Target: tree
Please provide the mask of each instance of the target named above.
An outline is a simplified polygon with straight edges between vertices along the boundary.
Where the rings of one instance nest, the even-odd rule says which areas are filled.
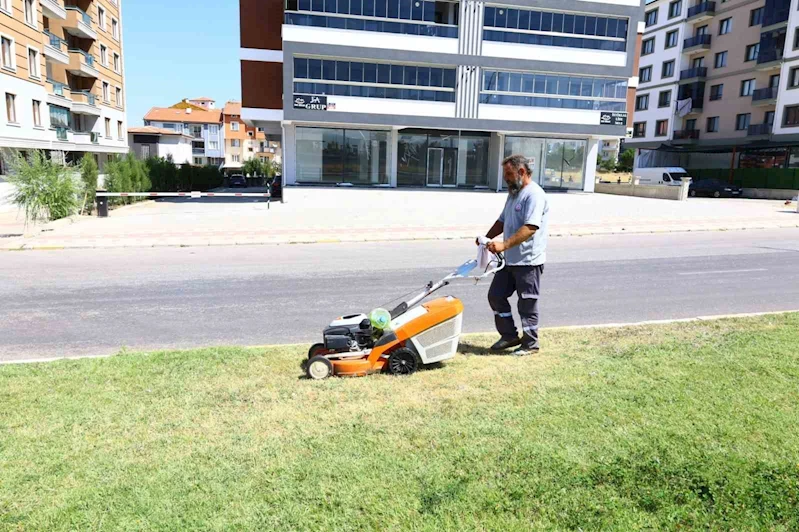
[[[632,171],[635,157],[635,151],[633,148],[629,148],[620,154],[619,159],[618,169],[629,172]]]
[[[97,186],[98,172],[98,166],[93,156],[89,153],[85,153],[80,163],[81,178],[84,186],[84,199],[81,211],[86,213],[91,214],[95,200]]]
[[[264,175],[265,168],[261,161],[258,157],[254,157],[244,162],[242,169],[243,173],[252,177]]]
[[[77,213],[80,206],[79,198],[83,192],[83,186],[70,166],[60,164],[50,159],[40,150],[32,150],[25,158],[17,151],[7,152],[3,157],[9,161],[9,172],[8,181],[14,188],[11,201],[25,211],[26,223],[57,220]]]

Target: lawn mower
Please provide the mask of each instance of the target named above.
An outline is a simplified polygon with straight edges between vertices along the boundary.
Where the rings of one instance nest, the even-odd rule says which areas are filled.
[[[425,299],[454,280],[472,279],[476,282],[504,267],[504,258],[501,253],[496,255],[488,253],[490,259],[481,261],[485,271],[479,275],[469,275],[478,265],[478,260],[474,259],[466,262],[438,282],[429,282],[420,293],[398,305],[391,311],[379,308],[367,314],[354,314],[336,318],[323,332],[323,343],[314,344],[309,350],[307,359],[302,363],[307,375],[310,379],[323,379],[332,375],[347,376],[362,376],[383,371],[393,375],[409,375],[421,368],[454,357],[457,350],[462,327],[463,303],[453,296],[441,297],[419,305]]]

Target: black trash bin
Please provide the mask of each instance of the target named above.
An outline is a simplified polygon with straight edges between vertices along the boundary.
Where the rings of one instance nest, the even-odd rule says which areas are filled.
[[[96,196],[97,214],[98,217],[108,217],[108,198],[103,196]],[[105,192],[103,191],[97,191],[100,192]]]

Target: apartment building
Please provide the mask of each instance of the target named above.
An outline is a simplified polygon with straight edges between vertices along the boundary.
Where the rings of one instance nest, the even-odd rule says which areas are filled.
[[[210,165],[221,166],[224,162],[224,140],[223,115],[222,110],[215,108],[215,102],[207,97],[197,99],[186,99],[168,108],[153,107],[144,117],[144,126],[178,132],[192,136],[192,157],[190,163],[196,165]]]
[[[3,114],[0,118],[0,148],[47,150],[60,159],[77,160],[86,152],[94,154],[102,170],[109,157],[127,152],[122,24],[122,0],[57,0],[0,0],[0,95],[4,100]]]
[[[407,0],[240,0],[241,32],[242,120],[282,138],[283,173],[286,183],[346,183],[377,186],[466,187],[502,190],[501,159],[512,153],[522,153],[535,160],[534,179],[547,188],[593,191],[600,142],[626,136],[627,85],[632,73],[637,24],[643,14],[639,0],[503,0],[498,2]]]
[[[799,146],[799,91],[792,90],[799,87],[799,17],[797,0],[725,0],[690,3],[686,0],[655,0],[646,4],[636,100],[633,139],[626,145],[637,148],[657,148],[672,153],[733,153],[734,166],[757,166],[764,149],[783,153],[777,165],[788,163],[794,143]],[[767,157],[768,165],[775,165],[774,157]],[[799,151],[796,158],[799,167]]]

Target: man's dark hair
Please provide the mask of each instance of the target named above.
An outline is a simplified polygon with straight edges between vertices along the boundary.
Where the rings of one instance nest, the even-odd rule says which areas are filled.
[[[503,160],[502,164],[503,166],[507,164],[511,165],[512,168],[517,171],[521,168],[524,167],[528,175],[532,176],[533,172],[532,167],[528,158],[520,154],[515,154],[507,157]]]

